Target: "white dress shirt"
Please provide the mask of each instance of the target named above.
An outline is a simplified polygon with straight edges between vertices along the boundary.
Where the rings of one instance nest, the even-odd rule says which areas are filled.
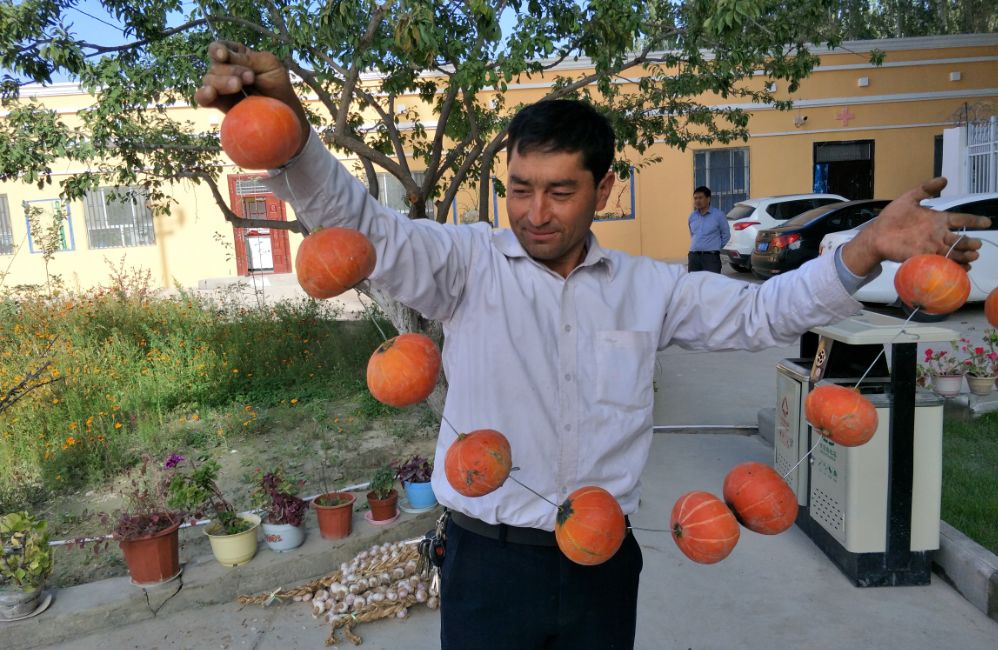
[[[492,230],[488,224],[452,225],[409,219],[379,204],[312,134],[303,154],[266,181],[275,193],[291,202],[299,219],[312,230],[319,226],[354,227],[369,236],[379,256],[371,281],[428,318],[441,321],[444,328],[443,366],[449,386],[437,444],[432,485],[439,503],[486,522],[553,530],[557,509],[511,480],[485,497],[466,498],[453,491],[444,475],[444,457],[456,434],[448,423],[465,432],[488,427],[502,432],[510,441],[516,478],[557,504],[578,487],[597,484],[614,495],[627,515],[638,508],[641,476],[652,440],[653,375],[657,351],[673,343],[690,350],[756,349],[793,342],[803,331],[855,314],[859,309],[838,278],[833,256],[822,256],[797,271],[775,277],[760,285],[707,273],[688,274],[684,267],[602,248],[591,234],[584,262],[564,279],[527,255],[510,230]],[[717,393],[724,393],[724,377],[717,377]]]

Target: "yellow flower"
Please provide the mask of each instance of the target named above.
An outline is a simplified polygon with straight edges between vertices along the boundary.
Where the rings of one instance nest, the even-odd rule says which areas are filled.
[[[115,430],[116,429],[118,429],[122,428],[122,424],[120,422],[116,422],[114,425]]]
[[[59,404],[60,400],[57,398],[53,398],[51,401],[52,404],[55,405]]]
[[[77,429],[78,425],[76,422],[71,422],[69,425],[70,430],[74,430],[75,431]]]
[[[191,416],[191,420],[195,421],[199,421],[200,417],[199,415],[195,413]]]
[[[239,369],[237,368],[233,368],[231,372],[235,374],[235,373],[239,373]]]
[[[291,405],[295,405],[297,404],[299,400],[296,398],[294,398],[290,400]]]
[[[65,442],[66,446],[72,446],[76,444],[76,439],[72,436],[68,436],[70,437],[67,437]]]

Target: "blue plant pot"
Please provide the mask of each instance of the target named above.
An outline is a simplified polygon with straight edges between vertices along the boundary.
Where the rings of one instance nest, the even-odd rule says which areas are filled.
[[[437,504],[436,498],[432,489],[432,484],[428,482],[424,483],[418,483],[404,482],[403,486],[409,506],[413,509],[420,509],[429,508]]]

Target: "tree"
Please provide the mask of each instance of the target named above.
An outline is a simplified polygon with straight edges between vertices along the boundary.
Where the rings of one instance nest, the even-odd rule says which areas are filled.
[[[404,185],[411,218],[426,217],[426,200],[435,202],[435,217],[442,222],[461,187],[477,190],[479,219],[488,220],[493,162],[505,145],[508,122],[517,107],[508,105],[505,94],[510,83],[544,73],[556,74],[558,64],[587,56],[594,70],[589,74],[556,76],[547,97],[587,97],[605,111],[617,129],[619,149],[632,148],[646,165],[657,158],[645,154],[656,140],[681,149],[693,143],[747,139],[749,112],[740,108],[709,107],[701,101],[704,94],[789,108],[789,102],[776,101],[762,85],[749,83],[758,71],[794,90],[819,61],[807,48],[809,42],[837,45],[840,36],[826,25],[833,3],[778,0],[694,0],[690,2],[601,0],[579,3],[569,0],[333,0],[329,2],[258,0],[197,0],[185,15],[181,0],[102,0],[103,7],[123,25],[124,44],[91,43],[72,26],[78,0],[4,0],[0,8],[0,67],[6,70],[0,90],[7,117],[0,128],[0,178],[51,184],[51,165],[59,158],[89,164],[90,170],[61,180],[61,196],[72,200],[101,185],[144,187],[159,212],[169,202],[168,185],[183,180],[208,184],[224,217],[238,226],[262,225],[238,218],[226,204],[217,182],[218,135],[169,120],[166,109],[176,102],[191,102],[206,68],[206,45],[218,37],[277,53],[297,77],[297,90],[318,98],[309,119],[330,147],[359,157],[372,195],[378,196],[377,166],[389,172]],[[55,112],[18,97],[23,82],[48,83],[56,72],[67,74],[96,98],[96,104],[78,114],[83,123],[71,127]],[[414,106],[401,106],[398,98],[414,94],[432,108],[436,129],[422,122]],[[420,328],[413,314],[389,309],[389,315],[401,331]],[[630,163],[621,158],[614,169],[624,175]],[[505,15],[514,27],[504,35],[500,26]],[[632,86],[616,83],[624,77],[638,79]],[[289,222],[285,227],[301,232],[301,223]],[[363,114],[378,116],[372,129]],[[377,84],[365,80],[368,73],[376,74]]]

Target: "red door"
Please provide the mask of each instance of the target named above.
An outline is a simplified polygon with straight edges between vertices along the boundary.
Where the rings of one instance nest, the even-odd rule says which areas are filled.
[[[233,226],[237,275],[245,276],[251,273],[291,273],[289,240],[287,230],[274,228],[241,228]],[[284,203],[258,181],[263,176],[252,174],[230,174],[228,178],[230,202],[233,211],[242,218],[287,221]]]

